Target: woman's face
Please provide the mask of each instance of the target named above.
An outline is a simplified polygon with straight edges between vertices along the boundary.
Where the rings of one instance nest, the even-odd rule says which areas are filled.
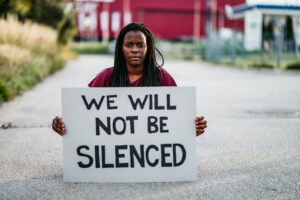
[[[134,68],[144,66],[144,61],[146,56],[147,50],[146,36],[145,36],[143,32],[139,31],[130,31],[125,34],[125,35],[123,43],[123,51],[127,66],[134,67]]]

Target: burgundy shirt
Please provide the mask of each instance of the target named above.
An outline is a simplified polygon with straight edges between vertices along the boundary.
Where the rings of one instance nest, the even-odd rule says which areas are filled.
[[[112,67],[104,70],[95,77],[88,85],[90,87],[109,87],[109,82],[113,69],[113,67]],[[163,68],[159,68],[160,72],[160,86],[177,86],[176,82],[174,80],[170,74],[164,69]],[[138,87],[140,83],[141,78],[131,83],[130,82],[130,87]]]

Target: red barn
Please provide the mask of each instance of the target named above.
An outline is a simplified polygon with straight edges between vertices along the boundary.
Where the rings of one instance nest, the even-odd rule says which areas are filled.
[[[243,0],[163,0],[93,0],[77,0],[77,20],[79,28],[79,36],[82,38],[103,38],[107,40],[115,38],[118,34],[119,30],[125,25],[131,22],[142,22],[159,38],[173,40],[196,37],[197,38],[206,36],[210,28],[216,30],[222,27],[230,28],[234,28],[239,30],[243,30],[243,20],[235,20],[233,21],[226,18],[225,11],[225,5],[228,4],[232,6],[246,2]]]

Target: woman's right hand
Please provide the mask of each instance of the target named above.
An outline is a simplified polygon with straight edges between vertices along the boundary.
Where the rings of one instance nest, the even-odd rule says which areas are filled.
[[[53,120],[52,125],[52,129],[60,135],[63,136],[66,132],[65,126],[63,122],[61,117],[56,116]]]

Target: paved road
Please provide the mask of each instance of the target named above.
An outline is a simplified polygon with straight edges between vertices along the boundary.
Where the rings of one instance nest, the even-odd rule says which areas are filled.
[[[241,70],[229,67],[219,67],[197,62],[167,61],[165,68],[173,75],[179,86],[197,85],[197,112],[207,118],[209,126],[205,134],[197,138],[197,166],[198,178],[196,182],[142,183],[64,183],[62,177],[62,138],[51,131],[50,124],[52,117],[61,113],[60,92],[61,87],[84,87],[100,71],[105,67],[112,66],[113,58],[109,56],[82,56],[76,61],[69,62],[66,68],[45,80],[30,91],[26,92],[12,102],[4,104],[0,107],[0,124],[11,124],[9,129],[0,129],[0,199],[175,199],[261,199],[265,200],[274,199],[300,199],[300,74],[284,73],[278,73],[266,71]]]

